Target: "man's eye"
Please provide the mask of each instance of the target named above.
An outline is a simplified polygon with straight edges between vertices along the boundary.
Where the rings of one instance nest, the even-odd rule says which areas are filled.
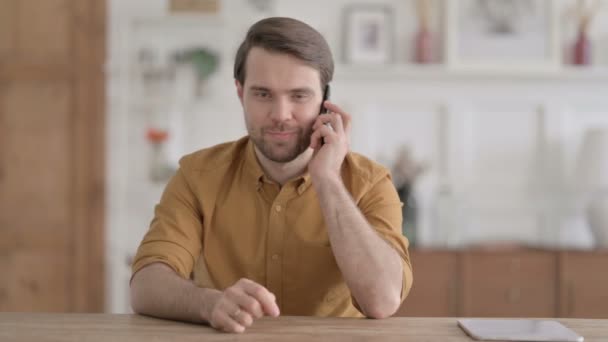
[[[270,97],[270,94],[267,92],[261,91],[259,91],[255,93],[255,96],[261,98],[265,99]]]
[[[300,101],[307,99],[309,97],[305,94],[294,94],[293,97],[295,100]]]

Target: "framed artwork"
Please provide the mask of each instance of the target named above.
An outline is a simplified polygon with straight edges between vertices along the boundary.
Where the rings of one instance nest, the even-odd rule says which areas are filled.
[[[490,69],[494,71],[537,71],[558,69],[560,62],[559,41],[557,29],[557,17],[553,1],[549,0],[451,0],[446,2],[447,33],[446,46],[448,66],[457,69]]]
[[[219,13],[220,9],[220,0],[170,0],[169,5],[169,11],[173,13],[197,13],[214,14]]]
[[[393,62],[393,58],[395,30],[393,18],[393,12],[389,6],[381,5],[365,4],[367,5],[350,5],[345,8],[343,19],[343,62],[350,64],[383,64]]]

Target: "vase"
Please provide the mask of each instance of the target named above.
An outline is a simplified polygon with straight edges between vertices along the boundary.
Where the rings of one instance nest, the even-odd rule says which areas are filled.
[[[591,43],[587,36],[586,30],[582,29],[579,32],[577,39],[574,44],[573,49],[573,65],[589,65],[591,62]]]
[[[162,183],[167,181],[171,176],[173,171],[168,162],[165,143],[158,142],[156,143],[152,143],[151,147],[152,147],[150,159],[149,170],[149,174],[150,180],[154,183]]]
[[[416,63],[423,64],[427,64],[432,62],[432,37],[430,32],[427,28],[423,27],[415,34],[415,50],[414,59]]]
[[[587,209],[587,218],[594,237],[596,248],[608,248],[608,190],[604,189],[595,193]]]
[[[402,210],[403,221],[402,222],[402,234],[408,238],[410,246],[415,246],[416,242],[417,222],[418,216],[417,218],[418,205],[417,200],[412,189],[410,185],[404,185],[397,189],[398,194],[400,198],[403,203]]]

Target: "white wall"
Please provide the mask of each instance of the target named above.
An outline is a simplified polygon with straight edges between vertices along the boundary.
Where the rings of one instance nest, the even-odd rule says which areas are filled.
[[[449,72],[440,67],[415,68],[399,65],[380,70],[358,69],[337,64],[332,99],[353,114],[353,149],[383,162],[390,162],[399,144],[411,144],[418,158],[429,161],[432,167],[416,186],[421,205],[420,244],[456,247],[489,240],[506,240],[546,246],[590,247],[593,242],[581,215],[580,204],[573,191],[573,166],[584,129],[594,126],[608,126],[608,72],[599,69],[583,72],[570,69],[553,74],[480,74],[468,72]],[[207,83],[203,97],[176,109],[180,114],[180,142],[173,145],[173,155],[186,153],[245,135],[241,109],[235,94],[231,71],[235,51],[249,25],[265,15],[283,15],[303,19],[327,36],[336,58],[340,59],[341,10],[348,1],[296,0],[275,1],[276,6],[272,13],[255,13],[246,0],[224,0],[219,18],[204,20],[195,18],[166,21],[166,2],[162,0],[111,0],[109,15],[108,86],[108,217],[107,222],[108,312],[128,312],[128,282],[130,274],[127,260],[134,252],[148,226],[154,204],[158,201],[163,185],[150,183],[147,176],[149,149],[144,137],[146,125],[156,108],[170,105],[161,97],[143,101],[138,86],[133,54],[141,44],[151,44],[160,49],[206,40],[223,54],[219,72]],[[410,54],[408,33],[414,27],[410,1],[386,0],[368,2],[393,4],[397,18],[398,40],[397,59],[404,62]],[[604,7],[603,20],[597,20],[592,32],[597,44],[603,43],[604,49],[596,49],[595,59],[608,66],[608,9]],[[568,28],[564,26],[564,40],[569,36]],[[569,1],[559,1],[560,6]]]

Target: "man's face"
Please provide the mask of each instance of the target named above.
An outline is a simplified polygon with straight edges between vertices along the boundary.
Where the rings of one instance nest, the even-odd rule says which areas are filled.
[[[246,62],[246,79],[243,85],[236,81],[237,91],[243,107],[247,129],[250,137],[260,152],[267,158],[275,162],[285,163],[293,160],[308,148],[312,131],[312,126],[319,113],[322,97],[319,72],[295,57],[285,54],[269,52],[261,48],[254,47],[250,50]]]

